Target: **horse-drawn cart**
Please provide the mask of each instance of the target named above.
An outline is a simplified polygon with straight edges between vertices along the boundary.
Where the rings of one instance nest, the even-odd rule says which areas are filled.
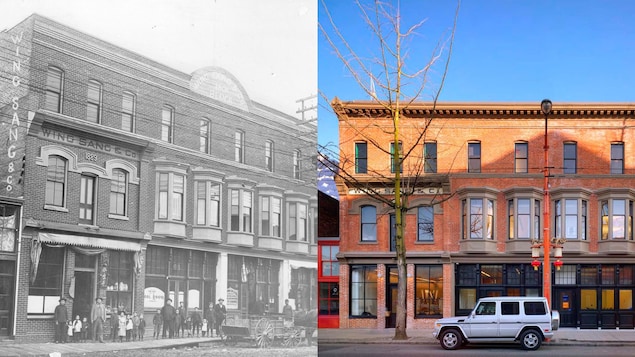
[[[303,327],[296,327],[291,324],[286,324],[282,316],[272,315],[264,316],[246,315],[239,313],[232,313],[228,312],[226,318],[221,326],[223,341],[227,344],[235,344],[240,341],[245,340],[252,340],[258,348],[267,348],[273,345],[280,345],[286,347],[294,347],[298,345],[302,338]]]

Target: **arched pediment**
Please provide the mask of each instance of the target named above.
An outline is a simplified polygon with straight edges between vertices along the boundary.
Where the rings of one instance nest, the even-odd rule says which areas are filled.
[[[190,82],[190,90],[210,98],[240,109],[246,111],[250,111],[251,106],[251,102],[244,88],[236,78],[230,72],[218,67],[211,66],[202,68],[193,72]]]

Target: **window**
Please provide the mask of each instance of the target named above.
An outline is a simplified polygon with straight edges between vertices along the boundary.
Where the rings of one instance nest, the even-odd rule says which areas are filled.
[[[463,239],[493,239],[494,211],[494,201],[490,199],[476,198],[462,199],[462,225]]]
[[[397,162],[395,160],[395,143],[391,141],[390,148],[390,156],[391,168],[391,172],[394,173],[396,172],[397,163],[400,163],[399,164],[399,173],[403,172],[403,157],[402,144],[400,141],[397,148],[399,157]]]
[[[135,100],[135,95],[129,92],[123,92],[122,103],[122,114],[121,129],[130,132],[134,132],[134,128],[135,124],[134,122]]]
[[[220,227],[220,195],[221,187],[220,183],[208,181],[195,181],[196,203],[196,225]]]
[[[515,143],[515,173],[528,173],[528,143],[524,142],[520,143]]]
[[[261,199],[261,205],[262,209],[261,216],[261,235],[266,236],[280,237],[281,233],[280,231],[281,217],[281,199],[277,197],[263,196]]]
[[[41,246],[41,253],[35,279],[33,283],[29,285],[28,310],[28,314],[52,314],[62,293],[65,253],[65,248],[61,247],[57,248],[51,247],[44,243]]]
[[[5,204],[0,204],[0,252],[14,252],[15,248],[16,238],[18,231],[18,217],[19,207]]]
[[[235,161],[239,163],[244,163],[244,150],[245,146],[244,139],[244,133],[241,131],[236,131],[235,134]]]
[[[185,179],[183,175],[172,173],[159,173],[158,178],[159,195],[158,206],[158,219],[163,220],[183,221],[185,185]]]
[[[573,142],[565,142],[563,145],[563,174],[575,174],[577,171],[577,143]]]
[[[94,224],[94,219],[95,177],[85,175],[81,175],[80,182],[80,191],[79,214],[79,223],[86,224]]]
[[[207,118],[200,119],[199,140],[199,152],[210,154],[210,122]]]
[[[109,250],[109,261],[107,282],[106,289],[106,298],[105,305],[113,307],[123,307],[127,311],[132,311],[133,304],[132,297],[134,289],[133,282],[133,273],[134,269],[133,264],[133,253],[129,252]]]
[[[339,284],[336,282],[319,282],[319,315],[332,315],[336,316],[339,315]]]
[[[476,315],[495,315],[496,313],[496,303],[494,302],[484,302],[480,303],[475,312]]]
[[[274,170],[274,155],[273,157],[274,149],[274,145],[273,141],[268,140],[265,144],[265,164],[267,171],[273,172]]]
[[[59,113],[61,113],[62,105],[62,96],[63,80],[64,78],[63,73],[60,69],[53,67],[49,67],[47,73],[47,77],[45,97],[45,109],[48,110]]]
[[[634,205],[632,200],[620,199],[610,199],[601,201],[601,240],[616,239],[624,239],[633,240],[633,213]]]
[[[377,242],[377,225],[376,218],[377,220],[376,210],[376,206],[361,206],[361,241],[370,241]]]
[[[528,301],[524,302],[524,306],[525,314],[528,315],[544,315],[546,314],[546,310],[544,302],[538,302],[540,301],[535,302]]]
[[[355,173],[362,174],[367,172],[368,157],[367,154],[367,142],[359,142],[355,144]]]
[[[87,120],[96,123],[100,123],[101,115],[102,91],[102,84],[94,80],[89,80],[88,84],[87,101]]]
[[[473,173],[481,173],[481,142],[469,142],[468,145],[468,172]]]
[[[173,143],[173,137],[174,115],[174,109],[165,105],[162,110],[161,133],[161,140],[169,143]]]
[[[624,174],[624,143],[611,143],[611,163],[610,174]]]
[[[351,317],[377,317],[377,267],[369,265],[351,265],[351,274],[350,301],[351,305],[350,310]]]
[[[114,169],[112,173],[111,185],[110,192],[110,213],[116,215],[122,216],[126,216],[127,212],[127,197],[128,177],[128,173],[121,169]]]
[[[230,231],[252,233],[251,227],[252,201],[252,192],[236,189],[230,189],[231,204]]]
[[[293,153],[292,163],[293,167],[293,178],[298,179],[300,179],[300,151],[296,149]]]
[[[509,238],[512,239],[518,238],[523,239],[535,238],[536,239],[540,238],[540,201],[532,198],[516,198],[508,200],[508,216]]]
[[[415,265],[415,314],[419,317],[424,317],[432,315],[437,316],[442,315],[443,289],[443,269],[441,265]]]
[[[289,239],[292,240],[303,241],[307,241],[307,205],[305,204],[291,202],[293,203],[289,203]]]
[[[331,246],[325,245],[321,247],[320,273],[322,277],[330,276],[335,277],[339,276],[339,263],[336,257],[339,251],[339,246]]]
[[[66,159],[55,155],[51,155],[48,160],[47,175],[45,199],[45,204],[48,205],[60,207],[65,207],[65,197],[66,175]]]
[[[501,315],[518,315],[520,314],[519,307],[519,302],[501,302]]]
[[[424,173],[437,173],[437,142],[425,142],[424,145]]]
[[[434,211],[433,206],[421,206],[417,208],[417,216],[418,228],[417,241],[427,241],[429,242],[434,240]]]
[[[555,231],[554,233],[556,238],[577,239],[586,240],[587,210],[587,201],[578,199],[557,199],[555,202]]]

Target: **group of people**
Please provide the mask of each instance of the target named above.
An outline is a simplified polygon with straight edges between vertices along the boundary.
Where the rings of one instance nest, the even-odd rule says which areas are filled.
[[[90,314],[90,319],[85,316],[82,320],[78,314],[73,321],[68,318],[68,312],[65,298],[60,298],[54,311],[55,333],[55,343],[66,343],[69,339],[75,342],[85,341],[90,338],[103,344],[103,327],[106,320],[106,309],[104,304],[102,298],[98,297],[92,307]],[[90,330],[91,336],[87,336]]]
[[[131,313],[126,313],[125,309],[121,308],[119,312],[115,309],[113,311],[111,315],[111,339],[113,343],[119,340],[119,342],[128,341],[126,342],[138,340],[142,341],[144,338],[146,326],[146,322],[142,314],[137,314],[137,312]]]
[[[222,333],[220,327],[226,316],[226,308],[224,304],[224,299],[220,298],[217,304],[210,304],[208,309],[201,317],[201,312],[197,306],[188,317],[187,311],[181,302],[178,309],[172,305],[172,299],[168,298],[163,308],[159,309],[153,318],[154,332],[153,338],[158,339],[160,334],[162,338],[186,337],[214,336],[214,328],[218,337]]]

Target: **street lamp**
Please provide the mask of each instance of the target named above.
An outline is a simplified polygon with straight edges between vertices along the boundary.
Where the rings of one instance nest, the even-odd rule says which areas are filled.
[[[551,303],[551,274],[550,251],[551,245],[550,222],[550,205],[549,182],[549,162],[548,127],[548,117],[552,109],[552,102],[548,99],[544,99],[541,103],[541,111],[545,117],[544,148],[544,204],[543,227],[543,238],[542,245],[544,249],[543,280],[543,295],[547,300],[550,305]],[[532,256],[535,254],[532,246]],[[536,261],[535,256],[533,266]]]

